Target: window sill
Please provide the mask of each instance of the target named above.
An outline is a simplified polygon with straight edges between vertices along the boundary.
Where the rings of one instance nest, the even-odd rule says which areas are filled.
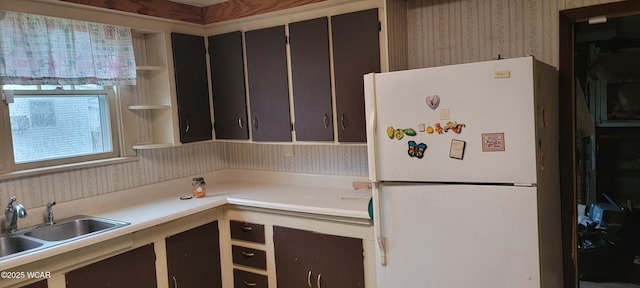
[[[120,157],[105,159],[84,162],[69,164],[60,165],[38,168],[15,171],[7,173],[0,174],[0,180],[24,177],[41,175],[51,173],[62,172],[86,168],[88,168],[130,162],[134,161],[138,161],[139,158],[136,156],[131,157]]]

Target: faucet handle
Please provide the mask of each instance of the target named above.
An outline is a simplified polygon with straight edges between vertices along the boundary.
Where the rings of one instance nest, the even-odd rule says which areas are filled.
[[[56,203],[55,201],[50,201],[52,202],[47,203],[46,208],[47,215],[47,219],[46,223],[49,225],[53,225],[54,223],[54,219],[53,206],[57,204]]]
[[[10,199],[10,202],[6,205],[5,212],[6,213],[10,213],[14,208],[13,203],[18,199],[14,196],[13,195]]]

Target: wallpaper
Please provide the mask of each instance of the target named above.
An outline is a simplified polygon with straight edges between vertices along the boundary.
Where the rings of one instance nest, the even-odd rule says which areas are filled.
[[[302,173],[366,176],[368,172],[366,147],[362,145],[308,145],[274,144],[246,144],[215,142],[208,142],[185,145],[178,147],[138,151],[139,160],[131,162],[16,179],[0,180],[0,206],[5,206],[11,196],[16,196],[26,208],[43,206],[50,201],[63,202],[137,187],[145,185],[227,168],[270,170]]]
[[[408,68],[419,68],[490,60],[499,58],[509,58],[533,55],[539,60],[558,67],[558,14],[560,10],[575,8],[618,1],[608,0],[481,0],[413,0],[407,2]]]

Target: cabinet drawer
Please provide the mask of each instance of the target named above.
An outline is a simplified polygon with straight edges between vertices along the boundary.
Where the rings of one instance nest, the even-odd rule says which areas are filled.
[[[264,225],[231,220],[230,222],[231,238],[239,240],[242,240],[259,243],[265,243]]]
[[[262,250],[254,249],[240,246],[232,245],[232,251],[233,263],[252,267],[262,269],[266,269],[266,252]]]
[[[234,288],[268,288],[268,277],[264,275],[257,274],[241,270],[234,269]]]

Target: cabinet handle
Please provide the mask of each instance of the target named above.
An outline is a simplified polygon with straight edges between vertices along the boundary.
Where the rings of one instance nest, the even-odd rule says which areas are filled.
[[[243,129],[244,128],[243,125],[242,117],[238,117],[238,122],[239,128]]]
[[[346,129],[345,122],[344,123],[345,119],[345,115],[343,114],[341,114],[340,123],[341,127],[343,130]]]
[[[258,285],[254,282],[250,282],[244,281],[244,285],[247,287],[254,287]]]
[[[185,132],[189,132],[190,128],[189,122],[187,119],[186,122]]]
[[[311,288],[312,288],[311,279],[312,272],[310,271],[308,271],[308,278],[307,276],[308,283],[308,287]]]
[[[325,113],[323,116],[323,120],[324,128],[328,128],[329,126],[329,122],[328,115]]]
[[[250,226],[243,226],[242,225],[241,230],[245,232],[249,232],[252,231],[252,227]]]
[[[321,274],[319,274],[317,278],[317,288],[321,288]]]
[[[244,255],[246,257],[252,257],[256,254],[251,252],[242,251],[242,255]]]
[[[256,129],[257,130],[259,125],[258,120],[258,118],[256,117],[253,118],[253,123],[254,129]]]
[[[174,288],[178,288],[177,280],[175,276],[172,276],[173,281],[174,285]]]

